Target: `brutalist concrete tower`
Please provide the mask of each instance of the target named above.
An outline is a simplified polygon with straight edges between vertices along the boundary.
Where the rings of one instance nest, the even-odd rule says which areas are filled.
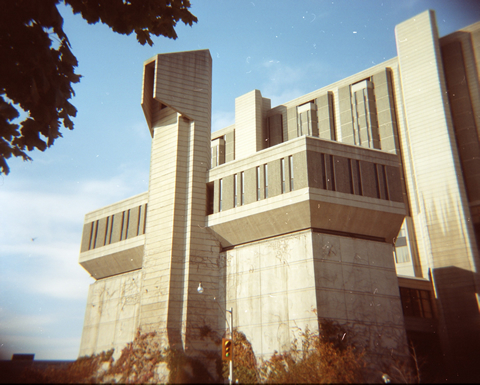
[[[357,345],[367,348],[373,361],[392,355],[407,355],[407,341],[415,346],[435,381],[439,367],[448,369],[444,376],[470,382],[478,378],[476,360],[480,338],[479,288],[480,200],[480,63],[480,22],[439,39],[433,11],[427,11],[396,26],[398,56],[275,107],[256,89],[235,99],[235,123],[218,131],[210,133],[212,61],[208,50],[161,54],[144,63],[142,106],[153,139],[149,191],[86,214],[79,263],[97,280],[89,289],[80,356],[116,348],[116,356],[138,331],[155,331],[162,346],[178,347],[191,356],[221,352],[215,341],[226,332],[225,309],[233,308],[233,326],[245,334],[258,358],[268,358],[275,352],[289,350],[300,329],[318,330],[321,320],[331,320],[355,330]],[[199,282],[203,283],[204,295],[196,293]]]
[[[218,252],[218,247],[205,228],[206,187],[205,182],[210,163],[211,99],[212,60],[208,50],[158,55],[145,64],[142,105],[152,136],[152,146],[150,180],[145,238],[145,248],[142,269],[143,274],[140,300],[139,325],[143,331],[155,330],[159,333],[164,333],[165,343],[171,346],[181,345],[185,349],[195,341],[194,331],[204,324],[208,309],[196,290],[199,282],[209,280],[216,286],[214,277],[219,273],[211,268],[211,261]]]
[[[480,146],[472,109],[476,106],[478,112],[478,76],[472,56],[472,45],[478,47],[478,40],[472,42],[468,32],[459,33],[443,43],[442,51],[433,11],[427,11],[396,26],[396,38],[406,124],[401,134],[405,160],[404,167],[413,224],[416,229],[419,261],[424,276],[430,275],[436,292],[442,343],[447,354],[446,364],[452,367],[451,372],[457,372],[462,376],[477,365],[478,347],[480,340],[479,290],[480,286],[479,267],[479,250],[475,238],[475,217],[471,214],[478,210],[480,199]],[[468,66],[463,65],[464,57],[471,60]]]

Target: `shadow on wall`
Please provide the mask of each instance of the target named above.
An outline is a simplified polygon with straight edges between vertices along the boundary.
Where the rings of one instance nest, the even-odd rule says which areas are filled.
[[[476,382],[480,381],[480,368],[478,360],[480,352],[480,314],[477,299],[478,294],[475,288],[475,273],[453,266],[438,268],[432,270],[439,309],[443,315],[443,320],[440,324],[440,330],[444,337],[442,343],[444,347],[447,372],[449,381]]]

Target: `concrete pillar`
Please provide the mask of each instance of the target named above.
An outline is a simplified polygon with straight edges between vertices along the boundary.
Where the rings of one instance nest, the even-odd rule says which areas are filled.
[[[469,209],[454,133],[439,45],[439,40],[433,11],[427,11],[398,25],[395,30],[406,121],[406,128],[400,134],[403,148],[409,148],[411,161],[404,160],[404,169],[418,244],[419,257],[425,272],[431,271],[437,298],[442,315],[440,321],[444,350],[451,353],[445,360],[450,367],[450,375],[455,375],[455,381],[469,380],[468,373],[477,366],[473,359],[480,343],[480,318],[477,299],[479,258],[472,225],[468,219]]]

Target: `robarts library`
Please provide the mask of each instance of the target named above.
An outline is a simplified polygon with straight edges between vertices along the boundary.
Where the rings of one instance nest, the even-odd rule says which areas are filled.
[[[233,326],[247,335],[257,357],[268,357],[275,351],[287,351],[299,329],[317,329],[321,319],[332,320],[352,328],[364,346],[379,354],[405,353],[409,343],[437,358],[447,372],[467,380],[478,367],[480,352],[479,273],[480,209],[480,21],[439,39],[433,10],[425,12],[396,26],[397,57],[276,107],[256,89],[235,99],[235,124],[211,133],[212,58],[208,50],[161,54],[145,61],[141,103],[152,138],[149,191],[86,214],[79,261],[96,281],[90,286],[80,350],[80,357],[115,348],[117,357],[139,328],[144,332],[155,331],[164,345],[175,346],[197,355],[221,349],[205,337],[205,329],[224,335],[227,328],[224,309],[233,308]]]

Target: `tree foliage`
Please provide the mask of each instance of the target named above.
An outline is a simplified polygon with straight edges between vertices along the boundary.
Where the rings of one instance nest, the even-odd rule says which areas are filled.
[[[327,320],[321,320],[319,332],[312,332],[308,328],[297,332],[298,339],[294,339],[289,350],[281,353],[276,352],[267,360],[257,360],[250,342],[242,332],[234,330],[233,337],[233,357],[234,379],[240,383],[357,383],[382,382],[382,374],[395,383],[418,383],[420,379],[419,369],[414,356],[414,363],[404,357],[384,356],[379,362],[378,357],[372,360],[367,349],[356,348],[354,341],[356,337],[352,329]],[[134,340],[125,346],[117,360],[113,360],[113,350],[81,358],[63,367],[32,368],[25,370],[19,382],[38,383],[209,383],[228,379],[228,363],[221,360],[221,338],[209,328],[205,328],[204,338],[212,340],[218,351],[200,352],[196,355],[187,355],[184,351],[169,347],[161,348],[155,332],[143,333],[138,330]],[[215,365],[217,374],[210,373]]]
[[[243,384],[259,383],[260,380],[257,365],[257,360],[253,351],[251,344],[248,340],[243,332],[234,329],[233,334],[233,371],[234,379]],[[229,376],[229,363],[223,360],[222,373],[223,380],[227,380]]]
[[[0,173],[9,174],[9,168],[6,160],[13,156],[31,160],[27,152],[36,149],[43,151],[54,143],[55,139],[62,136],[60,129],[62,125],[71,130],[74,126],[72,118],[76,116],[77,110],[69,101],[74,95],[73,84],[80,81],[81,75],[74,72],[78,62],[71,50],[71,45],[63,29],[63,19],[56,7],[62,0],[0,0],[0,99]],[[80,14],[90,24],[101,22],[107,25],[115,32],[128,35],[135,31],[138,43],[153,45],[151,35],[176,39],[175,25],[180,21],[191,26],[198,19],[189,12],[190,4],[189,0],[64,0],[65,4],[70,5],[75,14]],[[23,120],[16,124],[18,117]],[[22,109],[26,114],[21,115]]]
[[[307,329],[299,332],[300,340],[294,340],[289,351],[281,353],[276,352],[269,360],[264,362],[260,369],[261,376],[264,383],[360,383],[365,382],[364,374],[366,365],[365,356],[365,351],[359,350],[350,341],[341,327],[329,321],[322,321],[320,333],[315,333]]]

